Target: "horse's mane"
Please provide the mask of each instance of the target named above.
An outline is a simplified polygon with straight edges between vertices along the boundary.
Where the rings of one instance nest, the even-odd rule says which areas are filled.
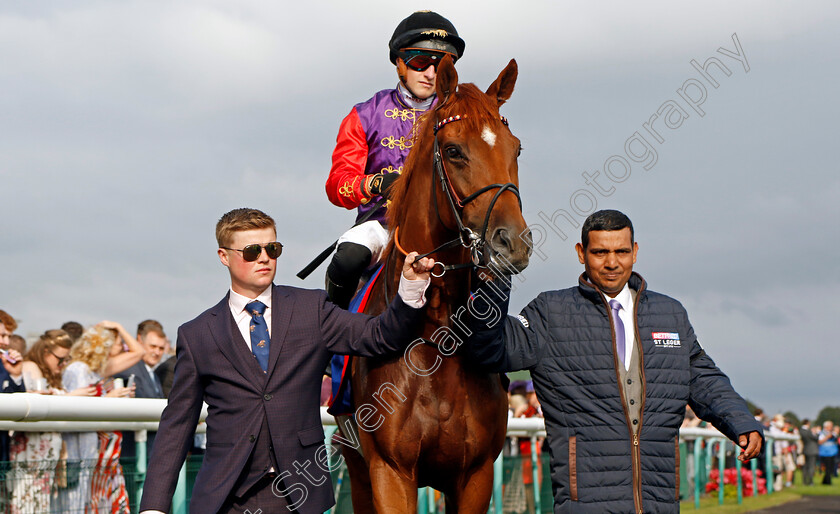
[[[498,105],[487,95],[472,83],[459,84],[456,92],[447,99],[444,103],[422,115],[417,122],[412,148],[405,162],[401,176],[392,186],[390,204],[388,208],[387,221],[392,230],[400,225],[408,214],[413,199],[408,196],[413,175],[420,173],[432,174],[431,157],[434,134],[433,128],[437,121],[458,114],[463,118],[457,123],[478,135],[487,119],[498,119]]]

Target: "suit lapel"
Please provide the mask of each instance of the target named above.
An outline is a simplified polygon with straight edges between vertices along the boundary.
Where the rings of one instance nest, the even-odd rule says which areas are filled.
[[[270,335],[271,339],[268,372],[267,372],[269,380],[273,372],[276,367],[282,345],[285,339],[286,333],[290,324],[294,304],[294,300],[286,288],[273,286],[272,297],[272,319]]]
[[[264,375],[235,324],[228,304],[229,292],[218,305],[212,309],[211,329],[210,331],[217,346],[241,376],[247,380],[259,390],[264,388],[261,380]]]

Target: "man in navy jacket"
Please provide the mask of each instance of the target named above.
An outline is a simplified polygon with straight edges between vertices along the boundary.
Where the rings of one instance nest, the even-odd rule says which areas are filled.
[[[701,419],[707,420],[742,448],[741,461],[757,457],[762,445],[762,429],[749,412],[745,401],[734,391],[726,375],[718,369],[700,345],[682,305],[674,299],[648,290],[642,277],[632,271],[638,250],[630,220],[622,213],[610,210],[593,213],[583,224],[581,242],[576,245],[579,260],[586,268],[575,288],[541,293],[516,317],[500,318],[507,310],[507,293],[491,287],[480,288],[471,307],[473,336],[466,345],[474,361],[492,371],[530,370],[544,413],[550,449],[555,512],[679,512],[679,430],[687,403]]]
[[[424,294],[433,262],[429,257],[413,263],[416,253],[409,254],[403,269],[398,297],[380,317],[349,313],[327,301],[326,292],[273,285],[277,259],[283,246],[276,242],[275,222],[266,214],[254,209],[237,209],[224,215],[217,225],[218,256],[231,277],[231,290],[218,304],[179,328],[174,382],[154,446],[140,508],[140,512],[168,512],[181,466],[188,451],[203,402],[208,404],[206,452],[193,489],[189,511],[198,513],[243,512],[320,514],[328,510],[334,503],[319,407],[320,386],[323,372],[333,353],[372,356],[402,351],[424,322]],[[254,306],[256,301],[265,308],[264,313]],[[260,336],[268,328],[267,340]]]

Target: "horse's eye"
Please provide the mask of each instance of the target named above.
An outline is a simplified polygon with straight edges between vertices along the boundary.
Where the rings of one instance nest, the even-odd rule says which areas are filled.
[[[523,147],[520,145],[518,149],[517,156],[517,157],[521,156],[522,150],[523,152]]]
[[[463,159],[464,157],[460,150],[455,146],[449,146],[444,149],[446,156],[450,159]]]

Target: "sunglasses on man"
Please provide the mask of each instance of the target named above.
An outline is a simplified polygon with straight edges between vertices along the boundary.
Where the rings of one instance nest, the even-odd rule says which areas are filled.
[[[241,252],[244,261],[249,262],[256,261],[260,256],[262,252],[262,249],[265,249],[267,256],[271,259],[276,259],[281,255],[283,246],[280,242],[271,242],[264,245],[256,244],[251,244],[246,246],[242,249],[237,249],[225,247],[220,247],[229,250]]]
[[[407,67],[415,71],[421,72],[425,70],[430,66],[434,66],[436,71],[438,66],[446,54],[442,52],[433,52],[426,50],[408,50],[406,51],[400,52],[400,56]],[[456,59],[453,55],[453,64]]]

